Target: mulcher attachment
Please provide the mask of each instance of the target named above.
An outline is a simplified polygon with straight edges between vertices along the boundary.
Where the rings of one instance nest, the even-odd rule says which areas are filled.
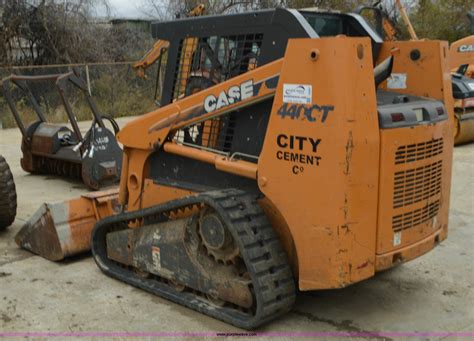
[[[16,214],[17,205],[17,201],[16,190],[14,180],[12,174],[8,165],[5,159],[0,155],[0,230],[4,229],[9,226],[14,222]]]
[[[295,300],[295,284],[287,258],[275,233],[257,203],[254,195],[231,189],[205,193],[169,202],[149,208],[106,218],[97,223],[92,236],[92,251],[96,262],[102,271],[110,276],[216,318],[245,329],[252,329],[281,315],[290,310]]]
[[[101,187],[117,183],[121,173],[122,151],[115,137],[119,129],[117,123],[110,117],[99,114],[94,101],[88,92],[85,83],[78,75],[77,70],[66,73],[40,76],[28,76],[12,75],[2,80],[3,86],[3,93],[15,120],[23,136],[22,143],[23,157],[21,161],[21,166],[26,172],[40,174],[49,174],[81,179],[88,188],[97,190]],[[64,107],[72,130],[67,126],[48,123],[40,105],[33,94],[28,84],[29,82],[54,82]],[[93,124],[83,137],[74,114],[65,94],[66,84],[71,84],[83,93],[93,115]],[[11,83],[15,85],[21,93],[25,94],[37,116],[38,120],[26,126],[17,108],[10,87]],[[104,123],[105,119],[111,122],[114,132],[106,128]]]

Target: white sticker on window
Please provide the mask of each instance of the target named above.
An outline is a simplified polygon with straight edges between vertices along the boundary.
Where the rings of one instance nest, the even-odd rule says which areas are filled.
[[[407,87],[406,82],[407,84],[407,74],[405,73],[392,73],[390,77],[388,78],[387,83],[387,88],[390,89],[406,89]]]
[[[401,244],[402,235],[401,232],[396,232],[395,234],[394,232],[393,245],[396,246],[397,246]]]
[[[308,104],[312,104],[312,85],[294,84],[283,84],[283,102],[285,103]]]

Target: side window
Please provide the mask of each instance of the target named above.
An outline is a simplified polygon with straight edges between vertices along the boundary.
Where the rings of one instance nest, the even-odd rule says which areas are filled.
[[[307,15],[305,17],[308,22],[318,35],[322,37],[327,36],[336,36],[340,34],[344,34],[344,29],[343,22],[340,18],[321,15]]]

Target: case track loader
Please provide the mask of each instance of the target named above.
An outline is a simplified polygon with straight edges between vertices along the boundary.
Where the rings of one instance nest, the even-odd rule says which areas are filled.
[[[9,226],[14,222],[16,214],[17,206],[17,197],[15,185],[12,173],[4,157],[0,155],[0,230],[2,230]]]
[[[447,237],[453,139],[453,113],[449,72],[447,43],[438,41],[384,42],[359,15],[277,9],[233,15],[193,18],[153,25],[154,38],[169,42],[160,108],[129,123],[117,136],[124,147],[122,174],[118,193],[103,193],[43,207],[23,229],[18,244],[42,254],[30,245],[56,245],[58,259],[69,254],[75,239],[93,228],[91,247],[96,264],[107,275],[239,327],[251,330],[289,311],[295,300],[296,288],[303,291],[344,287],[428,252]],[[195,37],[192,58],[186,53],[188,37]],[[419,77],[426,69],[432,70],[429,83]]]

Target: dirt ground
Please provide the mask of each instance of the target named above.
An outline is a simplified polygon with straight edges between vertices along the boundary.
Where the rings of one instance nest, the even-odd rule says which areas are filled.
[[[0,153],[6,157],[14,173],[18,194],[18,216],[13,226],[0,234],[0,332],[238,332],[238,329],[127,285],[103,275],[89,255],[58,263],[50,262],[18,248],[14,242],[14,235],[42,203],[68,199],[86,192],[81,183],[62,180],[48,176],[33,176],[22,171],[19,164],[20,154],[20,135],[18,129],[0,130]],[[445,242],[423,257],[378,275],[371,279],[344,289],[305,293],[299,293],[294,311],[262,328],[259,332],[441,332],[474,332],[474,266],[474,144],[455,148],[449,237]]]

